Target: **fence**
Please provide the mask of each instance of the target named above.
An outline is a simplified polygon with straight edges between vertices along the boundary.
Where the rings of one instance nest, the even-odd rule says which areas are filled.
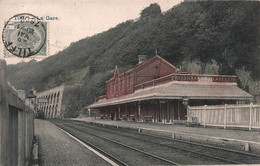
[[[188,122],[193,123],[198,123],[205,126],[221,126],[225,128],[228,127],[236,127],[249,128],[250,131],[253,128],[260,128],[260,105],[253,105],[252,103],[249,105],[233,105],[211,106],[198,106],[188,107],[187,113],[188,115]]]
[[[11,84],[7,82],[5,74],[6,69],[6,65],[5,61],[0,59],[0,165],[6,166],[11,165],[19,165],[24,166],[28,165],[30,160],[32,148],[32,143],[34,132],[34,113],[32,109],[28,106],[26,106],[25,101],[25,91],[20,90],[16,90]]]

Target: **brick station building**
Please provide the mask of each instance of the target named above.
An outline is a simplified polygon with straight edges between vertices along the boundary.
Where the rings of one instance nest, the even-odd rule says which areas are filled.
[[[99,97],[97,102],[87,107],[89,109],[94,109],[98,111],[101,118],[110,118],[114,120],[124,119],[144,122],[145,121],[150,121],[160,123],[169,123],[184,122],[187,118],[187,106],[202,105],[231,104],[247,103],[253,97],[241,89],[237,87],[237,76],[215,75],[208,75],[190,74],[181,72],[174,66],[161,57],[157,55],[147,61],[143,61],[144,56],[140,55],[139,58],[139,64],[134,68],[121,74],[117,66],[115,69],[113,78],[112,78],[106,82],[106,94]]]

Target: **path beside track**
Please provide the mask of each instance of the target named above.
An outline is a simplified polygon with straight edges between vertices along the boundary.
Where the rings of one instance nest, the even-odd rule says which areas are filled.
[[[39,165],[42,166],[86,166],[91,165],[89,166],[96,165],[105,166],[110,165],[106,161],[99,157],[95,154],[87,149],[68,135],[62,131],[56,126],[48,121],[36,119],[35,122],[35,134],[39,139]]]

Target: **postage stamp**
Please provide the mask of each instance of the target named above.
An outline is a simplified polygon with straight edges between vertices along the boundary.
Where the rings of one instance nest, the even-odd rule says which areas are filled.
[[[31,14],[25,13],[21,13],[23,14],[18,14],[10,18],[5,24],[2,34],[2,38],[4,45],[5,49],[4,50],[4,57],[7,58],[14,55],[15,56],[23,58],[34,56],[46,56],[47,54],[47,45],[46,41],[47,37],[47,22],[44,22],[37,17]]]

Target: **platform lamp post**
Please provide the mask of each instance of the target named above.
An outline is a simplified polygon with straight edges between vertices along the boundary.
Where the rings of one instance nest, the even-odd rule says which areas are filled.
[[[30,90],[28,96],[27,94],[27,98],[30,100],[30,104],[31,108],[33,108],[34,109],[36,97],[36,95],[34,95],[33,90]]]
[[[33,118],[36,112],[35,111],[35,105],[36,95],[34,95],[33,90],[30,90],[29,93],[26,98],[29,99],[29,105],[31,109],[33,109],[34,114],[33,116]],[[33,135],[35,135],[34,120],[33,121],[33,127],[32,125],[33,129]]]

